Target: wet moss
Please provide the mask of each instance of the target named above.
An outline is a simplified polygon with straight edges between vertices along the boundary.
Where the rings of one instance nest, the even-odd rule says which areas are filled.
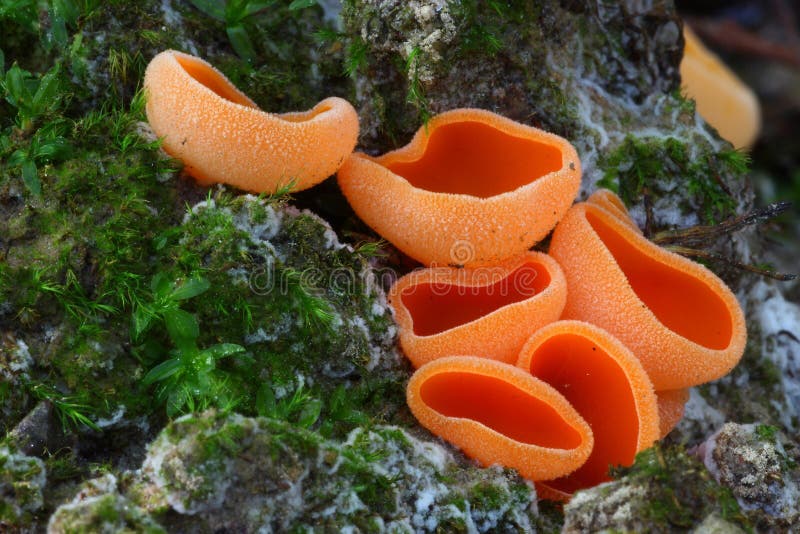
[[[673,188],[676,183],[685,183],[687,195],[686,202],[693,200],[698,203],[702,212],[704,224],[712,224],[733,214],[737,204],[726,183],[741,177],[747,169],[746,155],[732,150],[715,153],[709,150],[706,154],[692,155],[693,150],[683,141],[673,137],[641,137],[627,136],[619,147],[601,158],[600,165],[604,175],[597,185],[611,189],[618,193],[628,205],[640,204],[644,196],[659,197],[669,193],[665,188]],[[725,180],[720,177],[727,176],[731,179]]]
[[[721,517],[749,530],[749,522],[729,489],[717,483],[699,460],[690,456],[680,447],[664,447],[657,445],[638,454],[634,465],[629,468],[615,469],[614,474],[615,478],[623,478],[626,483],[634,485],[645,484],[649,491],[649,506],[642,511],[645,517],[656,525],[669,525],[676,528],[689,528],[696,525],[713,512],[717,512]]]
[[[43,490],[46,478],[43,462],[37,458],[29,457],[15,451],[4,445],[0,445],[0,493],[3,497],[0,501],[0,528],[17,529],[29,528],[35,519],[35,515],[41,508],[43,504]]]

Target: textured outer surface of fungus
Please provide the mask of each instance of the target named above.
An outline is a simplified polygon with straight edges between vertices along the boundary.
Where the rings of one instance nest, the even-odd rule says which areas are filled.
[[[462,449],[464,453],[485,465],[499,464],[517,469],[522,476],[535,481],[555,478],[573,471],[586,461],[594,444],[591,429],[564,397],[548,384],[515,367],[493,360],[472,356],[454,356],[436,360],[423,366],[414,373],[407,387],[408,405],[421,424],[437,435]]]
[[[695,100],[698,113],[710,124],[717,129],[721,137],[729,141],[737,148],[747,148],[755,142],[761,126],[761,115],[760,106],[755,93],[740,80],[718,57],[705,46],[689,27],[684,25],[685,51],[680,67],[683,89],[687,95]]]
[[[402,251],[425,264],[464,265],[497,262],[522,253],[546,236],[572,203],[580,187],[580,163],[574,148],[564,139],[484,110],[458,109],[439,114],[422,127],[407,146],[375,158],[359,153],[351,155],[338,172],[340,187],[359,217]]]
[[[460,354],[475,354],[513,364],[516,360],[520,349],[533,331],[558,319],[562,312],[567,298],[565,278],[558,264],[549,256],[536,252],[529,252],[521,256],[492,267],[458,269],[438,267],[413,271],[397,281],[390,291],[389,299],[399,326],[399,336],[402,349],[416,368],[439,357]]]
[[[741,359],[746,341],[744,316],[735,296],[721,280],[705,267],[658,247],[607,211],[592,203],[578,203],[570,210],[553,233],[550,252],[564,270],[569,290],[563,318],[584,320],[600,326],[622,341],[640,359],[656,390],[680,389],[710,381],[725,375]]]
[[[606,189],[599,189],[589,196],[586,202],[597,205],[616,217],[621,222],[625,224],[637,232],[641,234],[641,229],[637,226],[635,221],[631,217],[626,207],[619,197],[611,191]]]
[[[689,399],[690,393],[690,389],[677,389],[673,390],[656,391],[658,403],[660,439],[666,437],[682,419],[685,409],[686,404]]]
[[[610,480],[608,473],[609,466],[632,465],[636,453],[650,446],[659,436],[659,418],[657,400],[650,380],[635,355],[608,333],[593,325],[578,321],[560,321],[543,327],[532,336],[520,353],[517,366],[551,385],[563,395],[592,428],[595,442],[591,454],[585,463],[574,472],[562,478],[541,483],[544,496],[568,498],[574,491]]]
[[[347,101],[336,97],[327,98],[310,110],[277,115],[263,112],[215,68],[200,58],[170,50],[158,54],[149,64],[145,74],[144,84],[147,94],[147,117],[155,133],[164,139],[163,147],[167,152],[185,163],[185,170],[202,184],[227,183],[247,191],[271,193],[292,183],[292,191],[312,187],[334,173],[355,146],[358,133],[358,119],[355,111]]]

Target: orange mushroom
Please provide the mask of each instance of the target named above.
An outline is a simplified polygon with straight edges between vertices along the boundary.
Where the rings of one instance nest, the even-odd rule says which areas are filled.
[[[677,425],[683,417],[686,402],[688,401],[690,392],[689,389],[677,389],[679,390],[656,391],[656,395],[658,399],[658,406],[660,426],[660,435],[659,439],[666,437]]]
[[[474,109],[456,109],[436,116],[420,129],[407,146],[375,158],[359,153],[352,154],[337,173],[340,187],[358,216],[377,232],[407,254],[425,264],[468,265],[498,262],[523,253],[547,235],[573,202],[580,186],[580,163],[575,149],[564,139],[484,110]]]
[[[564,275],[556,262],[549,256],[536,252],[529,252],[491,267],[457,269],[445,267],[436,267],[414,271],[398,280],[392,288],[389,297],[399,328],[399,336],[401,347],[414,366],[418,367],[434,359],[449,355],[478,355],[514,364],[520,349],[533,331],[559,318],[567,298]]]
[[[144,83],[147,97],[146,114],[153,131],[163,139],[163,147],[168,153],[184,162],[186,172],[196,178],[200,184],[226,183],[244,190],[270,193],[291,184],[294,191],[311,187],[333,174],[355,147],[358,133],[358,117],[352,106],[342,98],[327,98],[308,111],[277,115],[264,112],[222,74],[204,60],[184,53],[171,50],[158,54],[146,68]]]
[[[611,214],[616,216],[621,221],[639,233],[642,233],[640,228],[636,224],[631,217],[626,207],[620,198],[614,193],[607,189],[599,189],[587,198],[587,203],[591,203],[603,208]]]
[[[595,203],[579,203],[572,207],[554,231],[549,252],[560,264],[567,280],[568,294],[563,318],[583,320],[598,325],[619,339],[640,359],[656,390],[681,389],[719,378],[732,369],[742,356],[747,338],[744,317],[736,298],[720,279],[702,265],[656,246],[612,213]]]
[[[518,368],[496,361],[478,357],[458,356],[438,359],[419,368],[410,379],[407,389],[407,402],[412,412],[422,425],[438,436],[460,448],[465,454],[486,466],[496,464],[516,468],[522,476],[534,481],[560,477],[578,468],[588,457],[593,445],[592,430],[560,393],[550,386]]]
[[[754,92],[747,86],[712,52],[708,50],[688,26],[684,25],[685,50],[680,69],[683,89],[687,96],[695,100],[698,113],[712,126],[717,129],[720,136],[730,142],[736,148],[745,148],[751,146],[757,138],[761,123],[761,113],[758,100]]]
[[[584,464],[566,476],[537,484],[545,488],[543,495],[566,499],[576,490],[596,485],[610,479],[608,473],[609,466],[633,464],[636,453],[650,446],[659,436],[659,415],[657,401],[651,382],[638,359],[620,342],[607,332],[593,325],[578,321],[558,321],[542,328],[531,337],[520,353],[517,365],[533,376],[551,385],[565,397],[592,429],[595,441],[591,454]]]

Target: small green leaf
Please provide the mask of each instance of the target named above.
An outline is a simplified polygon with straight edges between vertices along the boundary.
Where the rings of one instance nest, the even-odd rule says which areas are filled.
[[[254,2],[247,2],[247,4],[244,11],[246,16],[251,16],[267,8],[273,4],[274,0],[270,1]],[[316,0],[313,1],[316,3]]]
[[[322,410],[322,402],[316,399],[311,399],[304,405],[302,410],[300,413],[297,424],[302,427],[307,428],[313,425],[318,420]]]
[[[30,192],[37,196],[41,196],[41,183],[38,174],[38,170],[36,164],[31,159],[26,159],[22,164],[22,173],[23,181]]]
[[[153,318],[152,312],[144,306],[138,306],[133,310],[132,321],[132,328],[131,337],[135,340],[139,338],[148,328]]]
[[[166,409],[167,415],[170,417],[180,414],[184,406],[185,406],[192,400],[191,395],[185,387],[178,387],[177,389],[170,391],[167,398]]]
[[[13,167],[21,165],[27,160],[29,159],[28,153],[22,149],[18,149],[12,153],[7,162],[10,167]]]
[[[293,0],[290,4],[288,9],[291,11],[305,9],[318,4],[317,0]]]
[[[225,0],[190,0],[195,7],[207,15],[219,21],[225,21]]]
[[[56,137],[56,138],[48,140],[38,146],[32,155],[34,160],[49,161],[58,161],[68,158],[72,151],[72,147],[66,139],[62,137]]]
[[[276,412],[276,401],[274,393],[270,384],[268,383],[263,383],[259,388],[256,395],[256,406],[255,406],[257,414],[264,417],[273,417]]]
[[[226,31],[230,41],[234,49],[239,56],[246,61],[251,64],[255,61],[256,54],[251,40],[245,28],[242,24],[237,24],[227,27]]]
[[[31,74],[22,69],[15,63],[6,73],[4,82],[2,86],[5,92],[5,97],[8,102],[18,109],[25,107],[32,98],[28,89],[27,79]]]
[[[66,46],[68,37],[65,18],[55,9],[48,10],[48,14],[50,21],[50,28],[46,35],[45,47],[50,50],[55,46],[62,48]]]
[[[47,72],[41,79],[31,102],[31,107],[34,113],[38,115],[47,109],[54,107],[58,100],[59,80],[57,66]]]
[[[167,298],[172,290],[172,284],[171,282],[165,273],[160,271],[152,278],[150,287],[152,292],[157,299]]]
[[[142,380],[142,383],[146,386],[165,379],[173,375],[181,369],[183,364],[179,358],[172,358],[157,365],[148,372]]]
[[[237,344],[227,343],[223,343],[217,344],[200,351],[202,356],[209,356],[215,360],[218,360],[239,353],[244,352],[245,348]]]
[[[73,0],[54,0],[54,5],[57,11],[65,20],[70,25],[75,25],[80,14],[80,10]]]
[[[170,295],[170,299],[176,301],[185,300],[194,297],[203,293],[210,288],[210,282],[206,279],[202,277],[196,277],[188,280],[174,290]]]
[[[192,342],[199,337],[199,327],[197,319],[191,314],[178,308],[168,310],[164,314],[164,320],[170,337],[175,344],[182,348],[188,343]]]

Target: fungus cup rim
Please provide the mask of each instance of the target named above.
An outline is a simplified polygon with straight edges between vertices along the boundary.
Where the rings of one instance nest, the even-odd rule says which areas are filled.
[[[568,140],[555,134],[516,121],[488,110],[477,108],[458,108],[445,111],[432,117],[427,124],[421,126],[407,144],[375,157],[362,152],[354,152],[349,156],[378,166],[384,169],[388,175],[408,189],[420,194],[431,195],[435,198],[459,199],[465,202],[481,204],[490,204],[502,200],[523,190],[537,188],[537,183],[570,175],[577,175],[579,182],[582,170],[580,160],[575,148]],[[434,191],[415,185],[405,177],[392,171],[387,165],[394,163],[412,163],[418,161],[425,156],[434,128],[461,122],[476,122],[492,128],[511,138],[526,139],[524,133],[536,135],[535,142],[558,149],[561,154],[562,164],[558,169],[535,177],[529,181],[513,189],[485,197],[464,193]]]
[[[348,101],[339,97],[333,96],[323,99],[307,110],[274,113],[262,109],[248,96],[232,83],[228,77],[208,61],[198,56],[172,49],[160,52],[153,58],[163,55],[173,62],[179,71],[195,89],[205,93],[208,97],[219,101],[222,106],[258,116],[264,116],[281,121],[285,127],[292,127],[299,128],[303,125],[311,123],[322,119],[326,113],[335,112],[340,101],[350,105]],[[230,90],[252,105],[246,105],[229,99],[221,95],[193,76],[181,62],[178,58],[182,58],[196,63],[209,71]],[[317,110],[327,105],[325,109]],[[302,117],[309,114],[308,118]]]
[[[583,202],[571,206],[580,215],[582,224],[586,224],[593,237],[602,247],[602,253],[613,264],[623,280],[625,291],[641,305],[641,313],[646,313],[649,318],[665,330],[668,335],[678,337],[704,351],[722,354],[728,352],[733,348],[741,346],[742,351],[746,342],[746,324],[741,307],[735,295],[725,283],[706,267],[689,259],[664,249],[648,239],[611,211],[597,203]],[[724,348],[710,348],[677,332],[662,322],[649,306],[637,294],[625,273],[610,250],[586,216],[587,211],[599,217],[604,223],[621,236],[643,256],[648,256],[663,266],[684,272],[683,267],[703,274],[697,277],[693,272],[691,277],[701,281],[711,292],[715,293],[730,315],[731,329],[730,339]],[[737,306],[728,306],[732,301]]]
[[[400,326],[400,319],[406,321],[410,331],[416,339],[423,340],[468,329],[476,323],[527,305],[533,300],[541,300],[548,297],[557,297],[557,286],[566,286],[565,276],[557,261],[547,254],[535,251],[530,251],[525,254],[513,257],[497,263],[489,263],[461,268],[442,266],[433,266],[415,270],[397,280],[389,291],[388,297],[396,322]],[[427,283],[444,284],[454,288],[477,288],[486,287],[499,282],[485,277],[470,277],[471,272],[482,269],[491,269],[503,273],[501,281],[505,281],[521,267],[530,263],[536,263],[544,266],[551,279],[543,290],[523,299],[503,305],[486,314],[464,323],[430,334],[421,335],[414,332],[413,314],[403,300],[403,292],[408,288]],[[458,277],[472,278],[480,283],[458,283]]]
[[[528,480],[544,480],[570,473],[585,463],[594,447],[594,436],[590,426],[565,397],[549,384],[514,366],[498,361],[477,356],[466,355],[444,357],[425,364],[415,371],[408,383],[406,391],[407,403],[418,422],[431,432],[462,450],[466,454],[485,465],[498,464],[516,469]],[[445,415],[428,405],[422,398],[421,390],[426,379],[448,372],[468,373],[498,379],[549,406],[558,415],[562,422],[576,433],[579,439],[578,444],[571,448],[554,448],[518,441],[505,435],[485,424],[470,418]],[[488,462],[474,454],[462,438],[465,432],[448,432],[454,425],[465,425],[468,432],[488,435],[492,441],[480,451],[502,448],[508,457],[520,452],[525,460],[520,462],[510,461],[506,458],[493,458]],[[533,476],[523,464],[533,450],[548,455],[552,458],[566,459],[575,455],[572,469],[554,471],[562,474]],[[418,412],[426,419],[424,423]],[[548,465],[552,472],[555,467]]]

